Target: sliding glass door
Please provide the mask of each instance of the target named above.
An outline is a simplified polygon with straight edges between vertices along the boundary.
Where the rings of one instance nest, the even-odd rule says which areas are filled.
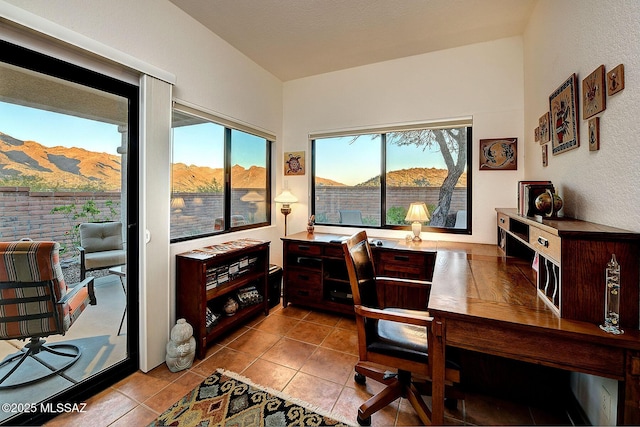
[[[48,343],[62,342],[74,344],[81,349],[83,355],[71,367],[44,380],[28,385],[0,390],[2,403],[38,403],[36,412],[18,411],[0,412],[0,423],[13,424],[43,420],[55,414],[46,412],[54,406],[39,403],[81,403],[90,395],[138,369],[137,253],[138,189],[138,87],[8,43],[0,42],[0,241],[12,241],[24,238],[59,242],[61,246],[60,259],[64,277],[69,288],[80,282],[83,272],[81,246],[89,253],[92,242],[82,240],[88,226],[106,225],[115,230],[125,258],[105,266],[85,264],[87,276],[94,276],[97,304],[86,307],[64,335],[53,335],[46,338]],[[21,350],[26,342],[0,338],[0,360]],[[21,366],[6,381],[5,386],[44,367]],[[9,367],[0,367],[0,379],[4,376]]]

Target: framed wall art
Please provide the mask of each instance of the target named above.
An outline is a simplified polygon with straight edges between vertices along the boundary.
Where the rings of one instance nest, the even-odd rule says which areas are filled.
[[[598,151],[600,147],[600,135],[599,117],[595,117],[588,121],[588,127],[589,149],[591,151]]]
[[[587,119],[605,110],[606,108],[605,85],[605,70],[604,65],[601,65],[584,79],[582,83],[583,113],[583,119]]]
[[[299,152],[284,152],[284,175],[288,176],[295,175],[305,175],[305,154],[304,150]]]
[[[479,159],[480,163],[479,170],[517,170],[517,138],[499,138],[497,139],[480,139]]]
[[[547,167],[548,165],[548,145],[543,145],[542,148],[542,163],[543,167]]]
[[[577,125],[577,108],[578,96],[576,88],[576,74],[574,73],[559,87],[549,96],[550,114],[550,128],[552,147],[552,154],[556,155],[575,148],[579,147],[579,129]]]
[[[623,90],[625,86],[624,71],[624,64],[620,64],[607,73],[607,95],[610,96],[615,94]]]
[[[535,128],[534,133],[534,140],[535,142],[539,142],[540,140],[540,128],[539,126]]]
[[[540,141],[539,139],[540,144],[546,144],[550,139],[549,115],[548,111],[541,116],[539,120],[540,136]]]

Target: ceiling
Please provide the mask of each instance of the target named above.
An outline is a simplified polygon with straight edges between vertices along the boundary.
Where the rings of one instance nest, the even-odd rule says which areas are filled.
[[[169,0],[244,54],[283,81],[439,50],[523,34],[524,29],[537,0]]]

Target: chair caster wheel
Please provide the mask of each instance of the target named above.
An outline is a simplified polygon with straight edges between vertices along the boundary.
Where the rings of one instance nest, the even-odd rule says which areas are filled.
[[[357,418],[357,421],[360,426],[371,426],[371,416],[368,417],[364,419],[361,419],[359,415]]]
[[[450,410],[455,410],[457,409],[458,399],[449,398],[445,398],[444,404],[445,408],[446,408]]]
[[[366,382],[366,376],[363,375],[359,373],[356,373],[354,376],[354,380],[357,384],[364,385]]]

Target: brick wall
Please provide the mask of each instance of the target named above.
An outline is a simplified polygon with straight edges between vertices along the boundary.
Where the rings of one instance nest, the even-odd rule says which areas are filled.
[[[364,224],[381,224],[379,208],[380,194],[380,187],[349,187],[321,186],[316,188],[315,212],[319,219],[326,219],[326,223],[339,223],[339,210],[361,210]],[[438,205],[440,187],[388,187],[387,192],[387,209],[398,206],[407,209],[412,202],[425,202],[429,207]],[[459,210],[466,210],[467,188],[455,188],[453,194],[449,213],[454,214]]]
[[[0,187],[0,241],[11,241],[23,238],[30,238],[34,240],[51,240],[60,242],[65,248],[74,246],[71,230],[75,224],[89,220],[81,218],[74,220],[68,215],[60,213],[50,213],[55,207],[66,206],[75,204],[78,210],[88,201],[93,200],[96,204],[96,208],[101,211],[95,220],[120,220],[120,192],[30,192],[29,187]],[[107,199],[112,201],[116,214],[112,216],[106,204]],[[68,251],[63,252],[63,257],[73,256],[73,251]]]

